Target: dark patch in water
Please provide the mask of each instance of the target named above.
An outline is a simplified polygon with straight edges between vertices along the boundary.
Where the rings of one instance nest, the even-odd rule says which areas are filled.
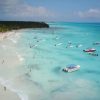
[[[29,74],[26,73],[26,74],[25,74],[28,81],[29,81],[33,84],[40,89],[40,88],[43,89],[43,86],[41,85],[42,84],[31,79],[30,76],[28,78],[27,74],[28,76]]]
[[[100,74],[100,71],[91,70],[87,70],[86,73],[93,74]]]
[[[97,80],[96,83],[100,85],[100,81]]]
[[[33,70],[31,69],[40,70],[40,66],[39,68],[38,64],[34,64],[32,65],[28,65],[28,69]]]
[[[57,80],[48,80],[48,82],[52,83],[57,82],[59,81]]]
[[[42,87],[41,83],[35,81],[30,78],[27,78],[27,80],[28,80],[34,84],[36,86],[40,88],[42,88]]]
[[[32,80],[32,81],[34,84],[35,85],[39,87],[42,87],[40,83],[37,82]]]
[[[25,73],[25,77],[26,75],[29,79],[30,75],[29,73]]]
[[[51,91],[51,93],[62,92],[66,91],[66,87],[64,86],[60,86],[62,87],[59,87]]]
[[[55,74],[59,74],[61,70],[61,67],[57,66],[59,67],[54,68],[53,71]]]
[[[80,73],[81,75],[88,74],[93,74],[100,75],[100,71],[96,70],[88,70],[87,69],[79,71],[82,73]]]

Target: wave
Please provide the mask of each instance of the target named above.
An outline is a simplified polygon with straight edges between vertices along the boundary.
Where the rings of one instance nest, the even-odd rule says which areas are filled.
[[[23,61],[25,59],[17,52],[16,51],[17,56],[20,61]]]
[[[17,41],[11,38],[8,39],[10,40],[14,43],[15,43],[16,45]]]

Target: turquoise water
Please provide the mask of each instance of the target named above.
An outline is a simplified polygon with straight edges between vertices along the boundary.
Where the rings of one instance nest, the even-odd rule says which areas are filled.
[[[47,23],[51,26],[50,27],[49,29],[28,29],[20,30],[16,33],[22,33],[17,35],[20,37],[18,38],[17,43],[12,42],[14,41],[6,40],[0,44],[5,44],[5,45],[9,43],[11,47],[12,47],[14,52],[16,51],[18,55],[18,53],[23,57],[22,62],[18,64],[13,66],[18,66],[14,69],[15,73],[10,71],[11,75],[9,75],[10,78],[13,74],[13,81],[12,81],[14,85],[15,86],[25,94],[28,96],[28,100],[34,100],[32,99],[39,100],[100,100],[100,70],[100,45],[93,45],[94,42],[100,42],[100,24],[98,23],[72,23],[58,22],[56,23]],[[70,64],[76,64],[81,65],[80,70],[70,73],[66,73],[62,71],[63,68]],[[96,52],[99,56],[93,56],[83,52],[84,49],[88,48],[92,48],[92,47],[96,49],[97,50]],[[72,42],[72,47],[68,47],[68,42]],[[10,80],[12,79],[8,78],[8,77],[9,72],[5,77]],[[13,39],[16,39],[16,36],[12,36]],[[77,48],[76,45],[81,45],[81,46]],[[12,49],[7,47],[8,51]],[[15,71],[17,68],[18,72],[18,73]],[[2,77],[4,76],[2,73]]]

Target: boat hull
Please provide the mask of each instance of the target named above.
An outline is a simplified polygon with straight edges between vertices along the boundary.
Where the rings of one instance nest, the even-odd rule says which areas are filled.
[[[71,72],[76,71],[80,69],[80,66],[78,64],[77,66],[71,67],[67,67],[62,70],[65,72]]]

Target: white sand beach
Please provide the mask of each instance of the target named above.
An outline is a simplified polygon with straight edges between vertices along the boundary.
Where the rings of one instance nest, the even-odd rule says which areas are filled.
[[[6,32],[4,33],[0,32],[0,40],[2,40],[8,37],[9,35],[13,33],[14,32]]]
[[[18,33],[16,36],[15,31],[10,31],[12,32],[0,33],[0,41],[3,41],[1,42],[0,43],[0,50],[1,48],[0,55],[0,100],[19,100],[23,99],[19,96],[19,92],[18,92],[19,90],[14,89],[15,87],[12,88],[9,84],[11,78],[12,79],[18,75],[19,75],[20,72],[18,73],[19,70],[21,70],[20,64],[21,64],[23,59],[21,55],[17,52],[16,48],[12,40],[10,39],[16,39],[16,42],[19,36]],[[6,80],[8,80],[9,82],[6,83]],[[19,67],[16,66],[20,65],[19,66]]]

